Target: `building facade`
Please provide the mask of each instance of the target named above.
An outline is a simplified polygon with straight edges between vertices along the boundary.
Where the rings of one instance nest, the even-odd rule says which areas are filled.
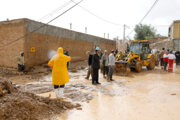
[[[177,20],[175,21],[170,25],[168,35],[169,39],[173,41],[173,49],[178,50],[180,50],[180,20]]]
[[[72,58],[72,61],[76,61],[83,60],[87,59],[86,51],[91,51],[93,52],[95,47],[98,46],[102,49],[100,50],[105,50],[111,51],[112,49],[116,49],[116,41],[111,40],[107,39],[78,32],[46,24],[35,21],[28,19],[19,19],[15,20],[0,22],[0,58],[1,56],[0,62],[0,66],[11,67],[17,67],[16,55],[17,57],[21,51],[23,51],[25,55],[25,64],[27,68],[32,67],[32,66],[41,64],[46,63],[49,59],[48,55],[50,51],[56,51],[58,47],[63,47],[63,48],[68,50]]]

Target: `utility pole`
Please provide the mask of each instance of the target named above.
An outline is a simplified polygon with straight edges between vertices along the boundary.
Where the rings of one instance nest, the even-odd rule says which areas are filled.
[[[70,30],[72,30],[72,23],[70,23]]]
[[[123,39],[121,45],[122,43],[122,50],[125,50],[126,49],[125,45],[126,41],[126,27],[127,27],[124,23],[123,29],[124,27],[123,32]]]
[[[85,27],[85,33],[87,33],[87,27]]]
[[[120,45],[119,41],[120,43],[119,38],[117,35],[116,40],[116,50],[117,48],[119,51],[119,46]]]
[[[125,37],[126,32],[125,34],[126,31],[126,25],[124,23],[123,30],[123,40],[125,41],[126,38]]]
[[[104,39],[106,35],[104,32]]]
[[[106,35],[108,35],[107,37],[109,40],[109,33]]]

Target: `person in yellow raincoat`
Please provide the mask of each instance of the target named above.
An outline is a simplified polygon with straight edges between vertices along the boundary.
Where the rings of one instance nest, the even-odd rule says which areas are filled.
[[[53,56],[51,60],[48,63],[48,64],[52,69],[52,83],[54,86],[54,90],[57,98],[61,98],[63,97],[63,93],[65,85],[65,84],[69,82],[69,79],[67,67],[67,61],[68,63],[71,59],[71,57],[69,56],[64,55],[63,53],[63,49],[61,46],[59,49],[58,47],[57,54],[58,55]]]

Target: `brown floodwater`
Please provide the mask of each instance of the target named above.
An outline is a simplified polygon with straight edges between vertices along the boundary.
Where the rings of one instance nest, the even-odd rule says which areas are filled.
[[[179,115],[180,107],[180,66],[178,66],[176,72],[172,73],[166,72],[157,68],[152,71],[148,71],[145,69],[140,73],[133,72],[128,76],[114,76],[115,81],[111,82],[106,82],[106,80],[102,78],[102,75],[100,75],[100,82],[103,84],[96,86],[92,86],[90,81],[84,79],[86,73],[83,71],[76,73],[70,74],[71,84],[78,84],[80,83],[91,87],[96,90],[91,93],[96,97],[89,102],[82,102],[82,110],[73,110],[67,111],[61,115],[57,116],[57,120],[112,120],[110,119],[117,120],[180,120],[180,113]],[[47,96],[52,93],[51,97],[55,97],[54,92],[42,94],[40,95]]]

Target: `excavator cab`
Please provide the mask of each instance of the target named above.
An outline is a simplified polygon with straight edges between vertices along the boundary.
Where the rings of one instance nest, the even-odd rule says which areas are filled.
[[[130,51],[136,53],[138,53],[140,55],[140,59],[143,60],[147,60],[148,53],[149,55],[151,52],[151,48],[150,50],[149,43],[147,42],[133,42],[135,43],[131,43],[130,47]]]

